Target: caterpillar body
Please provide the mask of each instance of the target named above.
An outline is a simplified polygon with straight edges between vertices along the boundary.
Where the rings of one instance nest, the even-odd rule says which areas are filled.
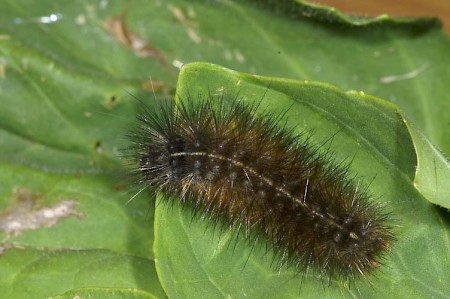
[[[394,237],[386,214],[355,181],[350,178],[347,167],[330,160],[329,154],[319,154],[317,147],[310,144],[309,139],[293,134],[282,125],[282,116],[257,112],[257,105],[248,104],[236,98],[207,96],[195,100],[190,98],[162,106],[159,113],[146,111],[138,116],[140,126],[128,135],[133,144],[126,150],[126,154],[138,167],[136,173],[152,190],[164,192],[170,198],[185,206],[190,206],[196,215],[206,215],[213,219],[221,219],[225,224],[261,234],[269,246],[282,255],[282,262],[292,262],[307,269],[315,268],[328,277],[337,276],[347,278],[366,274],[379,266],[381,257],[389,250]]]

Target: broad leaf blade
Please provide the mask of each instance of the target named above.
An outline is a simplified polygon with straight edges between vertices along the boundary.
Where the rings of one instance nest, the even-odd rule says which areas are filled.
[[[177,89],[180,102],[194,95],[224,95],[230,99],[237,97],[249,102],[259,102],[260,111],[270,111],[278,114],[284,112],[287,126],[298,133],[313,129],[314,133],[311,138],[313,144],[322,144],[325,149],[331,148],[333,159],[337,163],[343,159],[352,159],[351,170],[360,182],[370,180],[369,192],[374,195],[373,200],[384,204],[387,210],[392,212],[392,222],[398,241],[393,244],[392,252],[386,256],[381,267],[368,277],[368,281],[360,277],[351,280],[350,288],[342,281],[337,280],[329,287],[322,288],[327,282],[327,277],[320,276],[319,269],[299,269],[288,267],[279,271],[272,251],[265,249],[264,242],[247,242],[233,230],[220,231],[220,219],[192,219],[192,209],[181,210],[176,204],[173,210],[165,208],[165,198],[161,196],[157,204],[155,223],[155,247],[156,263],[161,282],[169,297],[178,298],[207,297],[242,297],[295,298],[299,293],[303,297],[340,298],[363,297],[378,298],[419,294],[423,296],[439,296],[448,292],[448,285],[438,278],[449,276],[450,265],[445,257],[449,248],[445,238],[450,234],[445,217],[415,190],[413,183],[417,161],[412,137],[399,111],[389,102],[353,92],[347,93],[326,84],[260,77],[236,72],[218,66],[201,63],[192,63],[184,66],[181,72]],[[332,141],[327,145],[322,142],[331,137]],[[423,244],[434,244],[425,248]],[[425,283],[418,285],[417,280]]]

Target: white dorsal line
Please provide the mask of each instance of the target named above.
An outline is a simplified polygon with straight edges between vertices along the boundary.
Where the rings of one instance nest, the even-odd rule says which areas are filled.
[[[179,153],[170,154],[169,157],[192,156],[201,156],[210,158],[214,158],[220,160],[229,162],[236,166],[241,167],[251,184],[251,181],[247,173],[247,172],[259,177],[267,184],[283,194],[288,198],[292,200],[298,204],[309,210],[308,205],[302,200],[294,196],[285,189],[280,187],[275,186],[274,182],[269,178],[262,175],[252,168],[247,166],[243,163],[221,155],[214,154],[202,152],[177,152]],[[322,214],[315,211],[309,211],[312,213],[328,222],[330,224],[340,229],[343,229],[342,225],[338,224],[333,219],[327,218]],[[349,235],[352,239],[357,239],[359,238],[356,233],[352,231]],[[308,187],[309,179],[307,179],[307,184],[306,188]],[[306,195],[306,189],[305,192]]]

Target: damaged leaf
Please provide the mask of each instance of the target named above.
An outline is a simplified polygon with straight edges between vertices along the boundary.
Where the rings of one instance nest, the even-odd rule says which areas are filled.
[[[53,205],[49,206],[42,206],[40,196],[35,194],[31,190],[20,188],[16,190],[14,195],[15,199],[10,207],[0,214],[0,228],[6,235],[6,240],[11,236],[17,236],[26,230],[34,230],[45,227],[49,228],[56,224],[63,219],[71,216],[75,216],[80,219],[84,219],[84,214],[76,210],[78,203],[75,199],[64,199]]]

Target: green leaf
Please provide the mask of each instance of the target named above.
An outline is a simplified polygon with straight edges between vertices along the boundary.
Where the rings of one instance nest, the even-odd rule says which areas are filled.
[[[147,298],[164,296],[164,292],[160,289],[154,268],[153,261],[143,258],[135,257],[123,254],[119,254],[106,250],[38,250],[31,248],[22,247],[14,249],[10,249],[2,255],[2,264],[0,271],[2,279],[0,285],[4,298],[42,298],[53,295],[64,293],[68,290],[73,290],[82,287],[95,287],[100,286],[114,288],[119,292],[129,292],[128,298]],[[141,288],[142,292],[133,292],[136,288]],[[106,295],[112,291],[104,290],[102,294]],[[90,294],[101,292],[98,290]],[[75,293],[78,291],[70,291]]]
[[[153,209],[151,197],[144,191],[127,204],[137,191],[127,187],[126,169],[118,157],[119,149],[128,145],[124,133],[132,126],[140,104],[132,96],[142,99],[151,111],[161,99],[173,95],[179,70],[171,66],[194,61],[206,61],[244,72],[276,77],[326,82],[347,90],[359,90],[394,102],[417,128],[445,153],[450,154],[449,130],[450,119],[447,82],[449,77],[449,39],[441,32],[435,19],[415,19],[399,20],[384,16],[371,19],[348,18],[331,9],[294,1],[241,1],[223,0],[197,1],[177,0],[96,1],[78,0],[55,4],[52,0],[31,1],[18,0],[0,2],[0,239],[0,290],[8,290],[11,298],[31,298],[31,294],[20,291],[36,289],[35,296],[70,296],[72,289],[130,287],[158,297],[165,297],[154,275],[141,276],[153,271]],[[134,271],[125,271],[123,278],[130,284],[122,285],[106,274],[112,269],[99,265],[97,274],[104,278],[93,285],[85,282],[76,284],[54,278],[76,264],[61,258],[54,259],[52,281],[18,262],[14,255],[52,255],[58,250],[73,252],[94,250],[127,257],[119,268],[133,267]],[[414,156],[412,150],[420,141],[397,146],[408,155],[398,158],[390,140],[394,132],[384,130],[388,137],[373,132],[374,123],[366,121],[368,142],[357,147],[373,144],[386,164],[404,175],[389,182],[396,185],[416,179],[416,186],[428,200],[446,206],[440,199],[446,194],[439,181],[427,181],[428,173],[445,178],[445,158],[436,159],[436,166],[426,161],[428,154]],[[54,218],[55,223],[39,222],[36,228],[11,230],[15,213],[22,211],[18,219],[27,224],[38,214],[70,200],[78,204],[66,215]],[[442,233],[442,223],[449,225],[445,214],[433,209],[425,201],[415,202],[419,192],[407,188],[397,197],[421,207],[428,206],[443,223],[425,222],[426,230],[437,227],[427,238],[443,239],[448,233]],[[301,127],[315,128],[317,141],[329,137],[330,132],[317,129],[324,122],[333,125],[331,120],[305,120]],[[432,247],[423,264],[433,258],[442,263],[446,247]],[[387,198],[399,191],[385,189],[382,184],[372,183],[373,191]],[[434,276],[425,271],[418,274],[421,286],[439,284],[439,280],[429,282]],[[386,170],[363,169],[362,173],[370,179],[376,174],[376,182],[385,176]],[[30,273],[26,287],[13,277],[22,268]],[[351,157],[356,150],[346,151],[350,145],[336,148],[338,157]],[[132,35],[143,41],[144,48],[122,43]],[[74,254],[78,266],[93,261],[88,255]],[[110,20],[122,20],[127,29],[117,25],[115,31],[105,25]],[[31,207],[28,214],[19,209],[22,196]],[[401,273],[419,271],[421,267],[408,264]],[[408,239],[419,240],[420,230],[411,233],[406,229]],[[397,115],[385,104],[380,114]],[[360,150],[355,159],[366,160],[365,151]],[[276,285],[283,276],[275,276],[268,286]],[[144,258],[146,270],[133,263]],[[355,92],[346,94],[345,100],[360,96]],[[405,287],[395,291],[404,296],[409,295]],[[420,170],[416,176],[414,170],[416,156]],[[150,78],[157,93],[149,91]],[[264,94],[265,88],[258,88],[258,98]],[[339,133],[332,144],[347,135]],[[353,119],[349,111],[344,123]],[[56,21],[51,23],[50,15],[55,13]],[[290,117],[302,112],[293,109]],[[416,248],[426,245],[418,240]],[[321,294],[323,287],[313,286]],[[243,270],[253,272],[248,265]]]
[[[448,284],[439,278],[449,276],[450,265],[447,260],[449,228],[447,215],[438,211],[417,192],[413,184],[417,162],[412,136],[397,108],[390,103],[361,93],[345,92],[326,84],[256,76],[236,72],[214,65],[202,63],[192,63],[182,68],[177,89],[180,101],[191,95],[225,93],[225,98],[239,97],[248,102],[260,102],[259,109],[277,114],[285,112],[286,125],[298,133],[313,129],[312,142],[319,145],[332,136],[333,155],[336,162],[352,158],[351,170],[361,178],[370,180],[369,191],[375,195],[375,201],[384,203],[395,219],[397,240],[376,276],[352,281],[350,288],[338,281],[321,291],[320,298],[353,297],[373,298],[418,296],[441,296],[449,291]],[[163,196],[157,203],[155,223],[155,250],[157,269],[163,286],[170,298],[190,298],[194,297],[211,298],[221,297],[280,298],[292,298],[298,295],[301,281],[301,295],[307,297],[317,297],[317,288],[326,283],[326,278],[320,276],[317,270],[302,274],[291,268],[283,269],[280,275],[271,252],[266,252],[264,242],[248,245],[240,235],[235,246],[235,231],[220,232],[212,229],[216,220],[202,221],[192,221],[190,211],[183,211],[177,207],[172,211],[165,208]]]
[[[450,207],[450,188],[447,187],[447,183],[450,179],[450,162],[447,157],[432,144],[430,142],[415,126],[407,122],[414,142],[417,154],[417,165],[416,176],[414,182],[415,187],[419,190],[426,199],[435,204],[448,208]]]
[[[111,299],[152,299],[157,297],[151,295],[151,294],[134,289],[125,289],[95,288],[82,288],[69,291],[60,296],[50,297],[52,299],[71,299],[75,298],[98,299],[108,298]]]

